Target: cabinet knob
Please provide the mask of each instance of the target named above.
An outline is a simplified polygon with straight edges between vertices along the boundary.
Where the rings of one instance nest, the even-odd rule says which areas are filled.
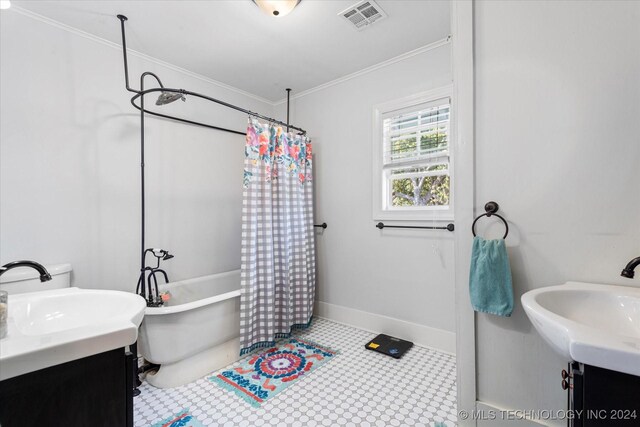
[[[562,378],[562,379],[566,379],[571,377],[569,373],[564,369],[563,369],[561,374]]]
[[[563,379],[561,385],[562,383],[562,389],[564,390],[568,390],[566,389],[572,388],[568,381],[565,379]]]

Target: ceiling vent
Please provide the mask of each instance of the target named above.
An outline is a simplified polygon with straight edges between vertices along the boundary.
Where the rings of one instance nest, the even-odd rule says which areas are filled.
[[[363,0],[337,14],[342,16],[350,22],[357,30],[361,30],[378,21],[386,17],[388,17],[375,2],[371,0]]]

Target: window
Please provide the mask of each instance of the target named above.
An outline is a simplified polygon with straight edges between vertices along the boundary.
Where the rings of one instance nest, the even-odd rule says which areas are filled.
[[[450,96],[444,90],[380,106],[375,111],[375,130],[374,183],[374,219],[444,220],[452,218],[450,129],[451,113]]]

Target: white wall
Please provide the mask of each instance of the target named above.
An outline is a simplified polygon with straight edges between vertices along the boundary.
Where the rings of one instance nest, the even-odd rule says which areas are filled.
[[[316,222],[328,222],[328,229],[317,236],[318,260],[318,300],[325,303],[390,317],[450,332],[455,331],[454,302],[453,235],[446,231],[387,230],[381,231],[375,228],[372,216],[372,121],[374,105],[451,84],[450,44],[445,45],[329,87],[292,99],[291,122],[308,130],[314,147],[315,212]],[[349,322],[368,321],[367,315],[351,312],[352,318]],[[280,105],[280,116],[284,117],[284,105]],[[411,334],[408,327],[399,333]],[[390,324],[384,321],[375,328]]]
[[[11,9],[1,14],[0,192],[0,263],[25,258],[48,264],[70,262],[74,265],[74,286],[133,290],[137,279],[139,244],[139,116],[129,103],[130,94],[125,91],[121,52],[117,47]],[[373,105],[451,83],[450,48],[446,45],[292,101],[292,122],[309,129],[316,148],[317,221],[328,221],[330,229],[318,237],[319,301],[411,322],[451,334],[454,329],[453,290],[453,238],[449,232],[376,230],[371,215],[371,146]],[[165,247],[177,256],[164,264],[172,280],[239,268],[241,175],[244,137],[147,117],[147,247]],[[139,56],[130,55],[131,85],[137,88],[140,71],[155,71],[167,86],[197,90],[262,113],[273,114],[273,106]],[[247,119],[241,114],[191,99],[160,108],[191,118],[243,131]],[[412,325],[395,322],[395,326],[411,329]],[[130,46],[142,37],[134,32]],[[114,17],[114,32],[119,32],[119,23]]]
[[[477,315],[477,379],[479,400],[505,408],[530,409],[565,409],[566,396],[560,387],[560,372],[567,362],[552,352],[530,325],[519,302],[520,295],[528,290],[574,280],[639,286],[640,281],[620,278],[620,271],[631,258],[640,255],[640,52],[640,2],[519,2],[483,1],[475,3],[476,119],[476,205],[479,214],[485,201],[496,200],[510,223],[508,243],[517,303],[512,318],[502,318],[481,314]],[[488,233],[495,236],[502,232],[497,224]]]
[[[74,266],[73,283],[81,287],[134,291],[139,267],[140,191],[139,115],[129,103],[130,94],[125,91],[121,49],[21,14],[11,8],[0,13],[0,100],[0,263],[20,259],[33,259],[46,264],[69,262]],[[171,122],[147,118],[147,247],[164,247],[176,255],[165,264],[171,279],[179,279],[239,268],[241,190],[244,140],[242,136]],[[220,98],[252,110],[270,114],[273,106],[134,55],[130,59],[131,85],[137,87],[140,73],[146,70],[157,72],[167,87],[181,87]],[[188,117],[242,131],[246,128],[246,117],[231,110],[214,107],[195,98],[160,108]],[[119,22],[114,16],[113,31],[119,33]],[[148,79],[147,88],[153,85],[153,79]]]

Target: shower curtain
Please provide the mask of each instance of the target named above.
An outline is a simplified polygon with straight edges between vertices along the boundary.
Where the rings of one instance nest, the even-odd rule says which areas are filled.
[[[311,320],[315,291],[315,253],[313,219],[312,157],[311,143],[307,137],[284,132],[282,128],[250,119],[246,135],[243,204],[242,213],[240,337],[241,355],[260,347],[273,346],[277,338],[288,336],[292,329],[307,327]]]

